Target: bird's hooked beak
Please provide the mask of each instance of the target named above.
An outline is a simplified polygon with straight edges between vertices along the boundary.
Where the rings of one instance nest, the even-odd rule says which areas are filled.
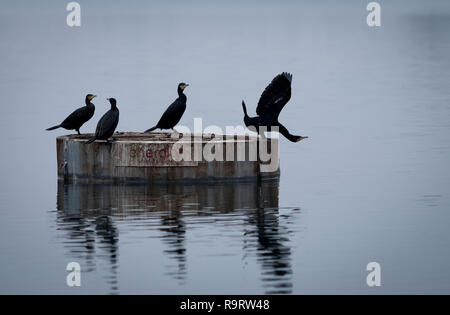
[[[98,96],[96,95],[92,95],[90,98],[91,101],[93,99]]]
[[[185,84],[180,87],[184,90],[187,86],[188,88],[189,84]]]
[[[302,137],[304,136],[299,136],[296,141],[297,142],[298,142],[309,137],[306,136]]]

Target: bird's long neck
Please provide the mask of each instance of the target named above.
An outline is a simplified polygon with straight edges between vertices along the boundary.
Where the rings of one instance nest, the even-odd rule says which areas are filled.
[[[302,137],[290,134],[291,133],[287,130],[288,129],[281,124],[279,122],[277,125],[279,129],[279,133],[280,133],[290,141],[293,142],[297,142],[301,140],[302,138]]]
[[[183,92],[183,89],[179,88],[178,87],[177,93],[178,91],[179,98],[185,101],[186,101],[187,97],[186,96]]]
[[[85,102],[86,106],[94,106],[94,104],[90,102],[92,101],[87,97],[86,96]]]
[[[114,99],[109,99],[110,105],[111,105],[110,109],[113,110],[117,110],[116,100]]]

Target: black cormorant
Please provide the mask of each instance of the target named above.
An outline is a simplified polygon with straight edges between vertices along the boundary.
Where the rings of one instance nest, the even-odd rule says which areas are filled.
[[[179,97],[169,106],[163,114],[158,123],[153,127],[144,132],[150,132],[158,128],[161,129],[173,129],[177,124],[180,120],[185,111],[187,98],[183,92],[185,88],[190,85],[181,82],[178,86],[178,93]]]
[[[87,144],[94,142],[96,140],[108,140],[114,133],[119,121],[119,111],[116,105],[116,99],[112,98],[108,98],[111,105],[111,109],[102,116],[97,125],[95,136],[84,143]]]
[[[247,127],[252,126],[256,128],[260,132],[259,127],[263,126],[267,127],[267,131],[271,131],[271,127],[278,127],[279,132],[289,140],[293,142],[297,142],[308,137],[297,136],[290,134],[288,130],[278,121],[278,116],[283,108],[290,99],[291,95],[291,89],[292,75],[288,73],[284,72],[276,76],[263,92],[259,100],[256,112],[258,116],[254,117],[249,117],[247,113],[246,106],[244,100],[242,103],[244,114],[244,122]]]
[[[93,103],[91,103],[92,99],[97,95],[87,94],[85,100],[86,106],[79,108],[69,115],[61,124],[51,127],[45,130],[53,130],[61,127],[68,130],[76,130],[80,136],[80,132],[79,130],[82,125],[86,122],[93,117],[95,111],[95,107]]]

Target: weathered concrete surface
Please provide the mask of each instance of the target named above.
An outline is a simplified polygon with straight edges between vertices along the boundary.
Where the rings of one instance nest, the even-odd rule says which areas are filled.
[[[195,135],[189,145],[191,152],[179,150],[180,154],[174,157],[172,147],[179,140],[169,133],[115,133],[114,142],[98,141],[88,145],[83,143],[93,135],[74,135],[57,137],[57,162],[59,179],[74,181],[139,182],[167,182],[212,181],[216,182],[225,181],[249,181],[261,179],[271,179],[279,177],[279,168],[269,172],[260,170],[265,163],[250,158],[249,148],[256,145],[258,137],[240,136],[235,136],[229,139],[224,136],[220,140],[211,135]],[[219,142],[223,143],[223,152],[218,151],[218,155],[222,156],[222,160],[207,160],[202,153],[205,147]],[[183,154],[191,157],[191,161],[179,160],[179,156]],[[238,148],[245,148],[245,157],[241,154],[238,159]],[[267,147],[270,153],[271,145],[270,141],[266,140]],[[187,137],[187,135],[182,135],[178,138]],[[234,157],[233,161],[229,161],[230,157]],[[278,141],[276,147],[278,153]],[[209,151],[215,152],[215,148]]]

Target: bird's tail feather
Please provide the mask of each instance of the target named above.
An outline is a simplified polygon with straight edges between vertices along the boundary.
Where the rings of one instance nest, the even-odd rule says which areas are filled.
[[[54,130],[61,127],[59,126],[61,125],[57,125],[46,129],[47,131]]]
[[[158,126],[155,126],[145,131],[145,133],[148,133],[158,128],[156,127]]]
[[[92,137],[92,138],[88,140],[85,142],[83,143],[85,144],[89,144],[95,141],[96,139],[96,137]]]
[[[245,102],[244,101],[243,99],[242,104],[242,105],[245,116],[248,116]]]

